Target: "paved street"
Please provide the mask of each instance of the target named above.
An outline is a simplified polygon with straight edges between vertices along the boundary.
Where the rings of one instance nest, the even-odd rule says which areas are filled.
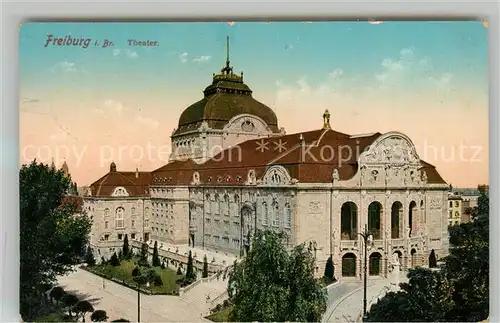
[[[59,279],[59,284],[68,292],[73,292],[81,299],[85,299],[91,302],[95,309],[102,309],[106,311],[109,317],[109,321],[120,318],[124,318],[133,322],[137,320],[137,292],[116,283],[109,281],[80,269]],[[153,296],[141,294],[141,322],[202,322],[200,311],[197,307],[192,305],[177,296],[157,295]],[[90,322],[90,313],[85,321]]]

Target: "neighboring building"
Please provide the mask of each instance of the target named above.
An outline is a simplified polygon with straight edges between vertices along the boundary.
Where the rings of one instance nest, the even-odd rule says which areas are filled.
[[[92,245],[104,254],[113,242],[118,248],[125,234],[138,241],[151,240],[179,245],[183,244],[238,255],[244,251],[252,234],[258,229],[281,230],[289,234],[288,246],[309,243],[314,249],[320,275],[328,257],[332,255],[339,277],[362,277],[362,241],[358,235],[365,227],[373,233],[374,241],[369,253],[369,275],[386,275],[395,253],[404,268],[427,264],[429,253],[433,248],[440,257],[448,254],[448,186],[433,166],[420,159],[410,138],[399,132],[350,135],[332,130],[328,110],[323,116],[322,126],[307,132],[285,135],[273,110],[252,98],[252,91],[243,81],[243,74],[235,76],[227,58],[226,65],[205,90],[203,99],[187,108],[181,115],[178,128],[172,134],[173,149],[170,163],[151,172],[123,172],[112,162],[109,172],[90,185],[86,193],[84,207],[93,219]]]
[[[462,221],[462,217],[466,215],[464,210],[466,210],[465,205],[469,205],[469,203],[463,200],[461,196],[457,195],[449,195],[448,197],[449,209],[448,214],[449,212],[448,221],[448,225],[457,225],[461,223]]]

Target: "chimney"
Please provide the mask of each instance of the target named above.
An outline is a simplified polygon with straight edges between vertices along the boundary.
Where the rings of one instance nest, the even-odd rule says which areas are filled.
[[[136,171],[135,176],[137,180],[139,177],[138,167],[137,169],[136,167]]]

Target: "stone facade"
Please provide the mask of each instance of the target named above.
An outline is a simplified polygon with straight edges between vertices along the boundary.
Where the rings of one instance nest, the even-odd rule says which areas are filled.
[[[171,162],[150,173],[117,172],[114,163],[110,166],[110,172],[91,185],[84,206],[94,221],[91,242],[97,246],[122,238],[124,234],[138,241],[149,240],[196,247],[241,256],[256,230],[278,230],[288,233],[287,246],[305,243],[314,251],[317,263],[317,274],[322,274],[327,259],[331,256],[335,264],[337,277],[361,277],[364,246],[360,233],[368,230],[373,238],[368,251],[369,271],[372,276],[385,275],[391,270],[392,259],[399,259],[402,269],[427,264],[430,251],[434,249],[439,258],[448,253],[448,186],[433,166],[420,159],[410,138],[398,132],[349,135],[331,130],[329,121],[330,114],[325,111],[322,129],[286,136],[284,130],[267,124],[263,119],[276,120],[270,109],[249,99],[249,88],[242,89],[242,78],[232,75],[232,68],[226,67],[225,74],[214,76],[214,83],[205,90],[210,95],[224,93],[226,102],[243,102],[230,112],[235,115],[222,126],[218,122],[212,129],[205,120],[192,129],[192,109],[205,108],[196,103],[181,116],[180,129],[173,132]],[[247,111],[257,111],[253,116]]]

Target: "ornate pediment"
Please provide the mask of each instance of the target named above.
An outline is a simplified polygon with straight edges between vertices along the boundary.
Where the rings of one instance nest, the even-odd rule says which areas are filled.
[[[125,197],[129,196],[129,194],[125,188],[123,187],[116,187],[111,195],[111,196],[116,197]]]
[[[411,164],[419,164],[420,161],[414,146],[409,138],[402,134],[398,133],[388,133],[375,141],[368,150],[361,154],[360,158],[361,164],[384,164],[394,166],[401,166]]]
[[[281,166],[271,166],[266,172],[263,178],[262,183],[262,184],[267,185],[276,186],[285,185],[289,185],[293,183],[292,179],[285,168]]]

